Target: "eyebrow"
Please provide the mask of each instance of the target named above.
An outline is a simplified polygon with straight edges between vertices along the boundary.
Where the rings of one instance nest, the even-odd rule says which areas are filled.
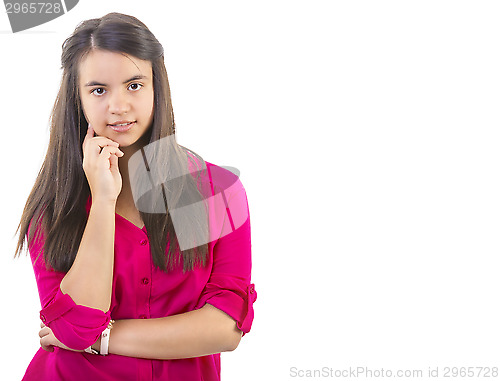
[[[123,84],[125,84],[132,81],[137,80],[143,79],[147,79],[148,77],[144,75],[136,75],[131,78],[123,82]],[[107,86],[106,84],[100,83],[96,81],[92,81],[85,84],[86,87],[95,86]]]

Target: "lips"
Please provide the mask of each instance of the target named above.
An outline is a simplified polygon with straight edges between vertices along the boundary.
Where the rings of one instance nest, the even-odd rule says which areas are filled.
[[[123,124],[123,125],[132,123],[133,121],[124,120],[120,120],[109,124],[107,125],[118,125]]]
[[[134,122],[126,121],[119,121],[112,124],[108,124],[109,127],[113,130],[119,132],[123,132],[128,130],[137,122],[133,121]]]

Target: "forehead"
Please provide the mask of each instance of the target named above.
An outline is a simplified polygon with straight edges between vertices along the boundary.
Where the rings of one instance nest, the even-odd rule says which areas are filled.
[[[152,77],[152,66],[150,61],[140,59],[136,57],[122,53],[99,50],[94,50],[82,59],[78,67],[80,83],[88,82],[90,80],[99,80],[104,83],[110,84],[117,83],[122,83],[122,81],[135,75],[141,74],[147,76],[150,80]]]

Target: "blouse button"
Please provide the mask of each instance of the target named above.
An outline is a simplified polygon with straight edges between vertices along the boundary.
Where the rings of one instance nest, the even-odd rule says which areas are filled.
[[[149,283],[149,279],[147,278],[143,278],[142,281],[143,284],[147,285]]]
[[[147,240],[145,239],[144,239],[140,241],[140,245],[145,246],[147,244]]]
[[[43,322],[46,322],[46,317],[41,313],[40,312],[40,317]]]
[[[250,293],[252,293],[253,295],[254,291],[254,286],[250,286]]]

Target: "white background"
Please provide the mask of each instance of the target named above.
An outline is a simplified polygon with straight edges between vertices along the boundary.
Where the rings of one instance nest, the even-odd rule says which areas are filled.
[[[234,352],[222,354],[222,380],[289,380],[302,378],[292,371],[365,366],[373,370],[422,369],[451,366],[500,366],[499,249],[500,209],[499,152],[499,6],[497,1],[188,1],[82,1],[66,15],[28,31],[12,34],[5,12],[0,15],[1,85],[0,95],[2,146],[0,153],[3,204],[0,234],[1,380],[20,380],[39,345],[39,298],[29,257],[13,260],[18,222],[46,152],[49,137],[48,120],[59,86],[61,44],[81,21],[115,11],[131,14],[145,23],[164,46],[179,142],[212,163],[237,167],[247,192],[252,222],[253,278],[258,293],[253,328]]]

